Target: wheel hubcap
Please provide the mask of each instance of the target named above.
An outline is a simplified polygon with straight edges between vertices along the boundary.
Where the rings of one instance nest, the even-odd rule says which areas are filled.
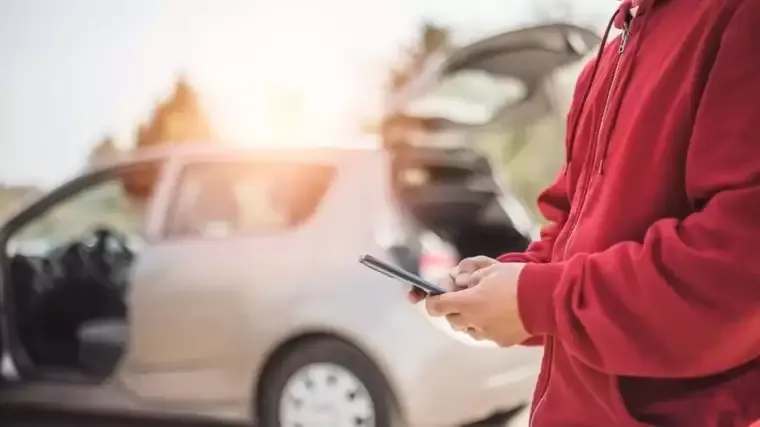
[[[327,363],[316,363],[305,366],[295,373],[287,382],[280,397],[279,414],[281,427],[375,427],[374,403],[365,386],[353,373],[339,365]]]

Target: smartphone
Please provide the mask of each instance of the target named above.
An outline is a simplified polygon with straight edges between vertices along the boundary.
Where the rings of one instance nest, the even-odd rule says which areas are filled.
[[[380,260],[368,254],[363,254],[358,261],[365,266],[389,277],[417,288],[425,292],[430,295],[438,295],[446,293],[445,290],[427,281],[416,275]]]

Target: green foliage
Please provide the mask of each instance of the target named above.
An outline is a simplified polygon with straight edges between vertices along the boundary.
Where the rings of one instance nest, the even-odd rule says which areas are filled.
[[[522,127],[513,129],[484,132],[479,135],[478,141],[480,146],[496,164],[501,164],[506,176],[504,178],[508,187],[512,189],[517,197],[524,201],[530,207],[536,219],[545,220],[537,211],[535,201],[542,190],[554,181],[564,161],[564,122],[560,115],[550,116]]]

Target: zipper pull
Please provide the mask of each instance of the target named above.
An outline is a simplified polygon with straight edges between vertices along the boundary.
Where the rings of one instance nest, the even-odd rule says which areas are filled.
[[[621,56],[623,54],[629,38],[630,34],[630,23],[625,23],[624,26],[618,51]]]

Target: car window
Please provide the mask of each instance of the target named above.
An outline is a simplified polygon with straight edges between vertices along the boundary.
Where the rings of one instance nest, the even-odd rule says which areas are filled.
[[[61,201],[37,217],[32,219],[13,235],[10,243],[12,247],[26,248],[32,251],[40,250],[79,238],[96,228],[105,228],[118,231],[131,240],[139,241],[144,231],[148,203],[153,193],[155,181],[144,178],[156,176],[159,165],[151,164],[138,166],[121,171],[114,171],[113,175],[88,187]]]
[[[169,237],[225,237],[233,235],[243,235],[269,233],[294,227],[309,219],[317,209],[333,178],[334,168],[326,165],[265,162],[214,162],[190,164],[181,173],[174,200],[167,216],[165,235]]]

